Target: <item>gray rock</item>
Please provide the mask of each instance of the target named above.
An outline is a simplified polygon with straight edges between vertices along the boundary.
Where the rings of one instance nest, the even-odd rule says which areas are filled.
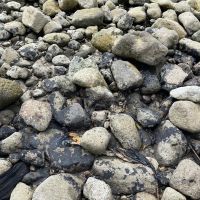
[[[23,92],[20,86],[17,82],[2,78],[0,78],[0,109],[1,109],[13,103],[18,100],[23,93]]]
[[[21,182],[19,182],[15,187],[11,194],[10,199],[11,200],[30,200],[32,199],[33,191],[31,187]]]
[[[26,79],[31,75],[30,71],[26,68],[24,68],[16,66],[12,66],[7,72],[6,74],[8,74],[6,75],[14,79]]]
[[[117,55],[125,58],[129,58],[134,59],[143,63],[154,66],[157,65],[164,60],[166,55],[168,51],[167,47],[166,47],[148,33],[143,31],[144,32],[135,32],[132,34],[127,34],[123,36],[117,40],[116,41],[113,47],[112,52]]]
[[[11,34],[7,31],[5,29],[1,29],[0,27],[0,42],[2,40],[6,40],[10,38]]]
[[[103,12],[100,8],[89,8],[91,9],[86,9],[78,10],[73,14],[72,19],[72,24],[75,26],[80,27],[84,27],[96,25],[98,26],[103,24],[104,13]]]
[[[161,200],[186,200],[186,197],[172,188],[168,187],[164,190],[164,192],[162,196]]]
[[[38,57],[39,53],[37,48],[37,44],[35,43],[28,43],[30,44],[26,44],[19,48],[19,51],[20,55],[28,59],[29,60],[35,61]]]
[[[163,11],[162,17],[166,19],[173,20],[171,21],[176,21],[177,23],[178,19],[177,15],[175,11],[171,9],[169,9],[167,10],[164,12]]]
[[[199,42],[200,42],[200,30],[196,32],[192,35],[191,39],[192,37],[192,40]]]
[[[139,134],[136,127],[134,119],[130,116],[125,114],[117,114],[110,117],[110,127],[112,132],[115,136],[120,142],[124,148],[132,148],[139,149],[141,145],[140,135]]]
[[[50,33],[57,32],[62,30],[62,28],[61,24],[52,20],[53,21],[48,22],[44,27],[44,29],[43,27],[44,33],[45,35]]]
[[[58,2],[54,0],[48,0],[44,2],[43,6],[43,10],[44,14],[45,14],[49,16],[54,16],[58,13],[61,12],[61,11],[58,5]]]
[[[105,152],[106,150],[111,137],[110,133],[104,128],[102,127],[95,127],[85,132],[81,138],[81,142],[80,145],[85,149],[90,152],[94,154],[101,154]]]
[[[179,20],[183,25],[188,34],[191,35],[200,29],[200,21],[192,14],[194,13],[189,12],[185,12],[181,14],[178,17]]]
[[[150,193],[155,194],[157,185],[157,183],[154,177],[153,172],[150,168],[147,167],[140,164],[134,164],[122,161],[122,160],[115,158],[100,157],[95,160],[92,170],[93,170],[94,174],[102,179],[108,184],[109,184],[114,194],[132,194],[138,192],[145,191]]]
[[[128,13],[133,19],[134,23],[140,23],[145,21],[146,19],[146,15],[145,8],[141,6],[142,7],[138,7],[130,8],[128,12]]]
[[[54,65],[58,65],[59,67],[59,65],[64,66],[68,66],[70,62],[69,58],[67,56],[63,55],[58,55],[54,57],[53,56],[52,62]]]
[[[176,126],[191,133],[198,133],[200,130],[200,105],[198,104],[196,104],[190,101],[178,101],[174,103],[173,104],[169,111],[169,118],[172,123]]]
[[[127,30],[132,28],[134,20],[134,18],[130,16],[130,15],[126,13],[126,14],[121,17],[120,18],[117,24],[117,27],[122,30]]]
[[[49,18],[42,13],[39,9],[32,7],[34,6],[28,6],[30,7],[26,7],[23,12],[22,19],[22,23],[26,26],[30,28],[37,33],[39,33],[43,28],[49,20]],[[38,23],[39,22],[41,23]]]
[[[170,96],[171,96],[176,99],[181,100],[187,100],[192,101],[196,103],[200,103],[200,87],[198,86],[186,86],[184,87],[180,87],[170,91]]]
[[[118,60],[119,61],[114,61],[111,67],[112,73],[116,82],[117,86],[120,90],[126,90],[130,88],[136,88],[142,85],[143,81],[143,78],[141,74],[135,66],[130,63],[126,61]]]
[[[96,126],[101,126],[103,127],[105,122],[106,122],[107,117],[109,112],[105,110],[100,110],[102,111],[94,111],[91,116],[91,119],[95,127]]]
[[[1,58],[5,63],[12,64],[17,63],[15,62],[19,61],[19,58],[20,56],[17,51],[12,48],[13,47],[9,47],[5,49],[3,53]]]
[[[80,7],[85,8],[89,8],[98,7],[98,5],[97,0],[78,0],[78,3]]]
[[[6,5],[9,9],[14,10],[19,10],[21,8],[21,4],[15,1],[11,1],[7,3],[6,4]]]
[[[189,159],[184,159],[179,163],[177,167],[174,171],[171,178],[170,179],[170,186],[175,189],[184,194],[192,198],[193,199],[199,199],[200,197],[200,179],[199,175],[200,171],[200,166],[198,165],[193,161]]]
[[[62,173],[64,174],[61,174],[53,175],[49,177],[38,186],[35,191],[34,191],[32,200],[50,200],[48,199],[55,200],[61,199],[66,200],[73,200],[78,199],[81,193],[81,188],[83,184],[83,181],[75,176],[74,175],[66,174]]]
[[[136,194],[135,197],[136,200],[157,200],[157,199],[154,195],[144,192],[140,192]]]
[[[8,161],[4,159],[0,159],[0,175],[1,175],[10,169],[12,166],[11,162]]]
[[[150,17],[152,19],[157,19],[161,17],[162,13],[161,8],[160,9],[159,4],[155,3],[149,3],[151,4],[145,3],[145,7],[147,8],[147,13],[148,17]]]
[[[84,196],[90,200],[113,200],[112,192],[110,186],[103,181],[92,177],[91,177],[89,178],[88,178],[84,186],[83,191]]]
[[[73,9],[77,6],[78,2],[77,0],[58,0],[58,2],[60,9],[64,11],[68,11]]]
[[[179,41],[180,48],[188,53],[194,55],[192,56],[200,57],[200,43],[187,38],[184,38]]]
[[[68,34],[64,33],[48,33],[50,34],[46,34],[43,38],[44,41],[50,44],[55,44],[59,45],[64,46],[69,42],[70,38]]]
[[[177,164],[186,152],[187,148],[187,141],[185,137],[181,131],[177,128],[169,121],[168,120],[163,123],[159,127],[156,132],[156,137],[155,154],[156,158],[160,165],[168,166]]]
[[[23,103],[20,110],[20,115],[23,119],[27,125],[30,125],[39,131],[45,131],[48,126],[50,122],[52,117],[51,108],[49,104],[50,103],[34,100],[28,100]]]
[[[26,33],[26,29],[24,25],[20,22],[16,21],[11,21],[13,22],[9,22],[4,25],[4,29],[13,34],[13,36],[20,35],[24,35]]]

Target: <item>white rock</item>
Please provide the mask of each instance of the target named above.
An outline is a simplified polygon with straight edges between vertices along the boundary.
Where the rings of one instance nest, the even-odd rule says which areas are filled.
[[[146,13],[144,7],[133,7],[135,8],[131,8],[128,12],[129,15],[134,18],[134,22],[136,23],[140,23],[146,20]]]
[[[162,199],[160,200],[186,200],[186,197],[184,196],[180,193],[173,189],[174,188],[167,187],[164,191],[163,196],[162,194]]]
[[[0,175],[9,170],[12,166],[12,164],[8,161],[4,159],[0,159]]]
[[[9,22],[4,25],[5,30],[6,30],[11,33],[14,35],[12,36],[20,35],[24,35],[26,33],[26,29],[24,25],[20,22],[16,21],[11,21],[13,22]]]

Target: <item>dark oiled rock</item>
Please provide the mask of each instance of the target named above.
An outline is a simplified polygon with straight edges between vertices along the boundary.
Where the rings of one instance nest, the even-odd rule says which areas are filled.
[[[88,170],[91,166],[93,164],[94,158],[93,156],[85,151],[79,146],[69,146],[69,141],[66,136],[62,136],[64,137],[60,137],[56,138],[52,141],[47,149],[47,152],[46,152],[52,168],[58,169],[62,169],[67,172],[78,172]]]
[[[9,200],[10,195],[12,191],[19,182],[21,181],[25,174],[29,173],[27,172],[29,171],[27,166],[22,162],[15,164],[11,169],[4,173],[5,174],[0,175],[0,200]]]

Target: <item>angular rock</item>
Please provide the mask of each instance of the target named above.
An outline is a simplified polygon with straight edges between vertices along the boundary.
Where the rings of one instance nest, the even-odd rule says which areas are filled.
[[[114,61],[111,67],[111,70],[115,80],[118,88],[121,90],[126,90],[132,88],[136,88],[142,85],[143,81],[143,78],[141,74],[135,66],[128,62],[127,61],[117,60],[118,61]]]
[[[68,34],[62,33],[48,33],[50,34],[46,34],[43,38],[44,41],[51,44],[55,44],[59,45],[64,46],[69,42],[70,38]]]
[[[200,42],[200,30],[196,32],[192,35],[191,39],[195,41]]]
[[[81,138],[81,141],[80,145],[85,149],[90,152],[94,154],[101,154],[105,152],[106,150],[111,137],[110,133],[104,128],[102,127],[95,127],[85,132]]]
[[[45,34],[45,35],[51,33],[57,32],[62,30],[62,28],[61,24],[52,20],[53,21],[48,22],[44,27],[43,29]]]
[[[40,131],[45,131],[48,126],[50,122],[52,117],[51,108],[49,103],[35,100],[28,100],[23,103],[20,110],[19,115],[22,117],[26,124],[31,126],[37,130]]]
[[[168,187],[164,190],[164,192],[162,196],[161,200],[186,200],[186,197],[172,188]]]
[[[163,28],[163,27],[167,28],[171,30],[173,30],[177,32],[179,36],[179,39],[181,39],[185,37],[186,37],[187,33],[186,32],[181,25],[177,22],[172,20],[161,18],[160,18],[155,21],[155,22],[152,26],[152,28]]]
[[[68,11],[73,9],[77,6],[78,2],[77,0],[58,0],[58,2],[60,9],[64,11]]]
[[[139,192],[144,191],[154,194],[155,194],[157,185],[157,183],[154,177],[152,170],[149,168],[140,164],[134,164],[122,161],[122,160],[115,158],[100,157],[95,160],[92,170],[93,170],[94,174],[102,179],[108,184],[109,184],[114,194],[131,194]]]
[[[186,152],[187,148],[187,141],[185,137],[181,131],[177,128],[169,121],[167,120],[157,129],[156,134],[155,154],[156,158],[160,165],[168,166],[177,164]]]
[[[134,59],[140,62],[150,65],[154,66],[157,65],[162,62],[167,54],[168,50],[165,46],[148,33],[143,31],[143,32],[138,31],[131,34],[127,34],[121,37],[117,40],[115,42],[112,51],[115,54],[122,57],[127,58]]]
[[[20,35],[24,35],[26,33],[26,29],[24,25],[20,22],[16,21],[11,21],[13,22],[9,22],[4,25],[5,30],[6,30],[11,33],[14,35],[12,36]]]
[[[102,10],[99,8],[89,8],[91,9],[86,9],[78,10],[73,14],[72,19],[72,24],[77,27],[86,27],[96,25],[94,26],[102,25],[103,23],[104,14]]]
[[[38,186],[35,191],[34,191],[32,200],[50,200],[48,199],[55,200],[61,199],[66,200],[74,200],[79,198],[81,194],[81,188],[83,184],[83,181],[75,176],[74,175],[66,174],[62,173],[64,174],[61,174],[53,175],[49,177]]]
[[[184,159],[179,163],[177,167],[174,171],[171,178],[170,179],[170,186],[175,189],[184,194],[192,198],[193,199],[199,199],[200,197],[200,179],[199,175],[200,171],[200,166],[198,165],[193,161],[189,159]]]
[[[61,12],[61,11],[58,5],[57,1],[53,0],[47,0],[43,5],[43,10],[44,14],[45,14],[49,16],[54,16],[58,13]]]
[[[183,86],[185,87],[181,87],[171,90],[170,92],[170,96],[171,96],[176,99],[181,100],[185,100],[192,101],[196,103],[200,103],[200,87],[198,86]]]
[[[176,126],[191,133],[198,133],[200,130],[200,105],[192,102],[190,101],[178,101],[174,103],[173,104],[169,111],[169,118],[172,123]]]
[[[28,43],[30,44],[26,44],[19,48],[19,51],[20,55],[28,59],[28,60],[35,61],[38,57],[39,51],[38,53],[37,45],[34,43]]]
[[[30,28],[37,33],[38,33],[42,30],[45,25],[49,20],[49,18],[42,13],[39,9],[32,7],[34,6],[28,6],[30,7],[26,7],[23,12],[22,19],[22,23],[28,27]]]
[[[90,200],[113,200],[112,192],[109,185],[107,185],[104,181],[96,179],[96,178],[91,177],[89,178],[88,178],[84,186],[83,191],[84,196]]]
[[[18,100],[23,93],[23,92],[19,84],[14,81],[8,80],[9,79],[0,78],[0,109],[2,109],[7,106],[13,103]]]
[[[130,116],[126,114],[117,114],[110,117],[110,127],[112,132],[115,136],[120,142],[124,148],[132,148],[139,149],[141,145],[141,141],[140,136],[137,130],[134,119]]]

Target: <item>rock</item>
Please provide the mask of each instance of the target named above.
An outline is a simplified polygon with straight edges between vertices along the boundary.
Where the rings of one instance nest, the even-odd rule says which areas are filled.
[[[50,103],[34,100],[28,100],[23,103],[20,110],[20,116],[22,117],[26,124],[31,126],[37,130],[40,131],[45,131],[48,126],[50,122],[52,117],[51,108],[49,104]]]
[[[21,4],[15,1],[11,1],[7,3],[6,4],[6,5],[9,9],[14,10],[19,10],[21,8]]]
[[[191,39],[195,41],[200,42],[200,30],[196,32],[192,35]]]
[[[117,60],[118,61],[114,61],[111,67],[111,70],[114,78],[116,82],[117,86],[120,90],[126,90],[132,88],[136,88],[141,86],[143,82],[143,78],[141,74],[135,66],[128,62],[127,61]]]
[[[70,38],[68,34],[62,33],[48,33],[50,34],[46,34],[43,38],[44,41],[51,44],[55,44],[59,45],[64,46],[69,42]]]
[[[26,33],[26,29],[22,23],[17,21],[11,21],[13,22],[9,22],[4,25],[5,30],[6,30],[11,33],[14,35],[12,36],[20,35],[24,35]]]
[[[57,136],[59,137],[54,137],[46,148],[46,154],[52,168],[58,170],[63,170],[66,172],[72,172],[70,173],[80,172],[84,171],[89,170],[94,161],[94,157],[89,153],[84,150],[79,146],[75,145],[69,145],[67,144],[71,142],[69,140],[66,136]]]
[[[178,20],[177,15],[175,11],[171,9],[168,10],[167,9],[164,13],[163,11],[162,17],[169,20],[176,21],[177,23]]]
[[[179,37],[176,31],[168,29],[164,27],[163,28],[157,29],[156,29],[152,35],[157,39],[164,45],[169,48],[174,48],[178,44],[179,38]]]
[[[12,192],[10,198],[10,200],[32,200],[33,191],[32,191],[31,187],[21,182],[19,183],[18,183]]]
[[[200,87],[198,86],[186,86],[184,87],[180,87],[170,91],[170,96],[171,96],[176,99],[181,100],[185,100],[192,101],[196,103],[200,103]]]
[[[198,133],[200,130],[200,106],[190,101],[178,101],[174,103],[173,104],[169,111],[169,118],[172,123],[176,126],[191,133]]]
[[[136,200],[156,200],[157,199],[154,195],[144,192],[140,192],[136,194],[135,197]]]
[[[12,164],[8,161],[4,159],[0,159],[0,175],[4,174],[5,172],[9,170],[12,166]]]
[[[133,22],[134,22],[133,17],[132,18],[129,14],[125,13],[127,14],[121,16],[117,24],[117,27],[122,30],[128,30],[132,28]]]
[[[15,115],[15,113],[11,110],[5,109],[1,111],[0,112],[0,126],[2,126],[1,129],[2,127],[1,131],[3,129],[3,125],[7,125],[10,124],[13,119]],[[5,134],[0,134],[0,138],[2,139],[2,135],[3,135]],[[10,128],[13,130],[13,127]],[[4,132],[3,130],[2,132]]]
[[[58,55],[54,57],[53,56],[52,63],[55,65],[61,66],[59,65],[64,66],[68,66],[70,62],[69,58],[67,56],[63,55]]]
[[[152,28],[162,28],[164,27],[169,29],[172,30],[176,31],[179,36],[179,39],[181,39],[185,37],[186,37],[187,33],[186,32],[180,24],[175,21],[168,19],[160,18],[155,21],[155,22],[152,26]]]
[[[78,0],[78,3],[81,8],[89,8],[98,7],[98,5],[97,0]]]
[[[163,85],[162,87],[167,90],[170,90],[178,87],[182,85],[185,79],[187,78],[188,74],[184,72],[182,68],[177,65],[171,64],[165,64],[161,69],[161,77]]]
[[[142,6],[147,2],[149,1],[147,0],[129,0],[129,4],[133,6]],[[121,1],[124,2],[123,0]]]
[[[8,137],[4,139],[0,142],[0,151],[6,154],[9,154],[14,152],[18,149],[22,147],[22,133],[20,132],[16,132],[14,133]]]
[[[156,132],[156,136],[155,153],[156,159],[159,163],[161,165],[168,166],[177,164],[186,152],[187,148],[187,141],[185,137],[181,131],[177,128],[169,121],[168,120],[164,122],[159,127]]]
[[[174,171],[171,178],[170,179],[170,187],[171,187],[188,196],[192,198],[193,199],[199,199],[200,197],[200,179],[199,175],[200,171],[200,166],[196,164],[196,163],[189,159],[184,159],[179,163],[177,167]]]
[[[12,66],[7,72],[6,75],[14,79],[26,79],[31,75],[30,71],[26,68],[16,66]]]
[[[122,161],[122,160],[116,158],[100,157],[95,160],[95,161],[92,169],[95,175],[99,177],[104,180],[107,184],[109,184],[114,194],[132,194],[138,192],[145,191],[154,194],[156,191],[157,183],[154,177],[152,170],[149,168],[140,164],[134,164]]]
[[[113,28],[110,28],[106,29],[102,29],[98,32],[93,34],[92,39],[91,41],[93,46],[99,50],[104,52],[109,51],[111,51],[115,41],[121,33],[122,32],[118,29]]]
[[[148,17],[150,17],[152,19],[157,19],[161,17],[162,13],[161,9],[157,3],[149,3],[151,4],[146,3],[145,6],[147,9],[147,13]]]
[[[134,119],[128,115],[124,114],[117,114],[110,117],[110,127],[112,132],[115,136],[120,142],[124,148],[132,148],[139,149],[141,145],[141,142],[139,134],[136,127]]]
[[[38,57],[39,51],[38,53],[37,45],[34,43],[28,43],[30,44],[26,44],[19,48],[19,51],[20,55],[28,59],[28,60],[35,61]]]
[[[48,22],[44,27],[43,29],[45,34],[45,35],[51,33],[57,32],[62,30],[62,28],[61,24],[52,20],[53,21]]]
[[[58,0],[58,2],[60,9],[64,11],[68,11],[73,9],[77,6],[78,2],[77,0]]]
[[[133,7],[135,8],[130,8],[130,11],[129,9],[128,13],[134,20],[134,23],[140,23],[145,21],[146,19],[146,13],[144,7]]]
[[[38,186],[33,194],[33,196],[32,200],[50,200],[48,199],[55,200],[61,199],[66,200],[73,200],[78,199],[81,193],[81,188],[83,184],[83,181],[75,176],[74,175],[66,174],[62,173],[64,174],[61,174],[53,175],[49,177]]]
[[[49,20],[47,16],[45,16],[39,9],[32,7],[34,6],[28,6],[30,7],[26,7],[23,12],[22,19],[22,23],[26,26],[30,28],[37,33],[38,33],[42,30],[45,25]],[[38,23],[39,22],[41,23]]]
[[[200,57],[200,43],[187,38],[184,38],[179,41],[180,48],[190,54],[191,54],[196,57]]]
[[[20,56],[17,51],[10,47],[9,47],[5,49],[3,53],[1,58],[5,63],[9,64],[13,64],[17,62],[18,60],[19,62],[19,58]]]
[[[181,14],[180,14],[178,18],[179,20],[183,25],[188,34],[191,35],[200,29],[200,21],[190,12],[185,12]]]
[[[0,78],[0,109],[2,109],[11,104],[17,101],[23,93],[23,92],[19,84],[14,81],[8,80],[9,79]]]
[[[82,87],[91,88],[89,87],[103,86],[107,86],[107,84],[104,79],[101,73],[97,69],[93,68],[84,68],[75,73],[72,80],[73,80],[73,83],[78,85]]]
[[[90,200],[113,200],[112,192],[109,185],[104,182],[104,181],[96,179],[96,178],[91,177],[89,178],[88,178],[85,184],[83,189],[83,193],[86,198]]]
[[[85,126],[86,126],[87,122],[87,116],[85,112],[85,111],[80,104],[76,103],[73,104],[67,107],[62,110],[55,113],[55,117],[56,121],[57,121],[62,124],[65,125],[70,128],[79,128]]]
[[[86,9],[78,10],[73,14],[72,19],[72,24],[77,27],[86,27],[96,25],[102,25],[103,23],[104,14],[102,10],[99,8],[89,8],[91,9]]]
[[[184,196],[180,193],[173,189],[174,188],[167,187],[164,191],[163,196],[162,194],[162,199],[160,200],[186,200],[186,197]]]
[[[85,149],[90,152],[94,154],[101,154],[105,152],[106,150],[111,137],[110,133],[104,128],[102,127],[95,127],[85,132],[81,138],[81,142],[80,145]]]
[[[128,13],[127,12],[125,9],[116,7],[115,9],[111,10],[111,14],[110,12],[112,19],[113,23],[118,23],[118,22],[120,19],[121,18]]]
[[[117,55],[126,58],[130,58],[146,64],[154,66],[157,65],[164,60],[166,55],[168,51],[168,49],[162,44],[148,33],[143,31],[144,32],[140,32],[138,31],[131,34],[127,34],[116,40],[113,47],[112,52]]]
[[[54,16],[58,13],[61,12],[61,11],[58,5],[57,1],[53,0],[47,0],[43,5],[43,10],[44,14],[45,14],[49,16]]]

